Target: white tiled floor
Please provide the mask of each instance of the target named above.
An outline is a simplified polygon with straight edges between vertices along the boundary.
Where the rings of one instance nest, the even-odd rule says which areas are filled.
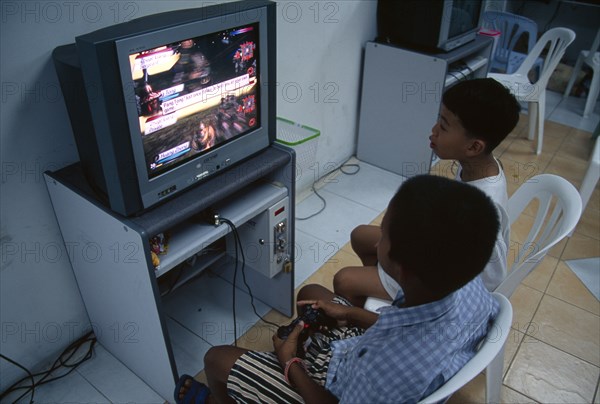
[[[297,254],[295,286],[299,285],[339,250],[349,239],[349,232],[358,224],[371,222],[383,209],[402,181],[401,177],[364,163],[360,162],[360,171],[353,176],[340,174],[325,183],[318,191],[327,200],[327,208],[317,216],[308,220],[297,222],[296,242]],[[56,403],[73,402],[114,402],[159,403],[165,401],[161,397],[98,344],[93,358],[85,363],[64,379],[43,386],[35,390],[35,401]],[[587,119],[581,117],[584,103],[583,99],[569,98],[564,101],[559,93],[549,93],[547,97],[547,119],[591,132],[596,128],[600,119],[600,104],[597,103],[594,113]],[[207,344],[201,344],[186,350],[191,354],[185,358],[176,358],[181,368],[180,373],[196,374],[203,367],[201,358],[210,344],[232,343],[231,336],[214,339],[204,335]],[[305,217],[318,210],[323,203],[312,193],[297,204],[297,217]],[[227,296],[230,292],[230,284],[223,282],[219,288],[201,292],[209,296]],[[238,321],[253,322],[256,316],[246,308],[238,313]],[[182,301],[173,303],[179,310],[179,315],[193,315],[194,308],[187,314],[180,311],[185,305],[185,297]],[[173,344],[187,344],[185,338],[181,339],[173,338]],[[264,314],[266,308],[260,307],[259,314]],[[28,396],[22,402],[30,401]],[[225,317],[230,318],[229,311]]]

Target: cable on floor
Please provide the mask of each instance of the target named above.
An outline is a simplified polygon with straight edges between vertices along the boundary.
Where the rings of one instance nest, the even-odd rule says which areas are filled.
[[[316,183],[326,176],[339,171],[346,175],[356,175],[360,170],[360,165],[355,163],[343,163],[340,167],[330,172],[326,173],[316,180],[315,180],[311,186],[312,192],[321,200],[323,204],[321,208],[316,212],[309,215],[305,217],[296,217],[296,220],[301,221],[307,220],[316,216],[323,212],[327,206],[327,202],[323,196],[318,193],[315,187]],[[354,170],[349,172],[346,168],[354,168]]]
[[[12,402],[16,403],[31,392],[30,403],[33,403],[35,388],[40,386],[65,377],[73,371],[80,365],[92,357],[94,347],[97,341],[92,330],[80,338],[69,345],[59,356],[48,370],[34,374],[25,367],[4,355],[0,353],[1,358],[18,367],[25,371],[28,374],[16,382],[0,394],[0,401],[13,392],[21,390],[26,390],[23,394]],[[69,363],[80,349],[89,343],[89,345],[86,350],[84,356],[73,363]],[[65,374],[48,379],[52,373],[62,368],[70,369]],[[28,380],[32,381],[30,385],[20,386],[23,382]],[[40,377],[37,381],[34,379]]]

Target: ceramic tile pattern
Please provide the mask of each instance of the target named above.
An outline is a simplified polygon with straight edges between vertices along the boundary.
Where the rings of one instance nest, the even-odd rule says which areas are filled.
[[[502,403],[600,403],[600,304],[565,264],[565,260],[600,256],[600,187],[597,186],[572,237],[565,240],[551,250],[540,266],[533,271],[517,289],[511,299],[514,310],[513,328],[506,345]],[[359,260],[346,243],[354,221],[369,221],[380,224],[385,202],[402,180],[366,165],[361,175],[340,177],[338,181],[329,181],[320,188],[329,200],[327,220],[317,220],[297,226],[304,244],[335,242],[335,251],[323,250],[321,255],[302,270],[296,286],[306,283],[319,283],[331,288],[333,276],[341,267],[359,264]],[[507,174],[509,195],[533,175],[545,172],[561,175],[578,187],[581,183],[593,143],[591,135],[599,120],[598,105],[590,118],[580,118],[583,100],[561,100],[559,94],[549,94],[543,151],[539,156],[534,155],[532,142],[527,140],[527,116],[523,115],[517,127],[496,150]],[[101,357],[91,361],[64,381],[51,384],[35,395],[37,400],[52,402],[122,402],[159,401],[151,391],[136,393],[138,387],[121,388],[118,382],[107,388],[105,382],[96,382],[107,370],[123,372],[123,366],[103,351]],[[239,339],[238,344],[249,349],[271,350],[274,328],[261,321]],[[450,398],[450,403],[484,403],[485,377],[480,375]],[[531,212],[527,211],[512,228],[512,243],[519,244],[531,223]],[[441,161],[431,169],[433,174],[454,177],[451,162]],[[298,202],[298,215],[311,213],[318,204],[310,196]],[[282,325],[291,320],[272,310],[263,318]],[[391,188],[378,193],[370,203],[364,185]],[[127,375],[123,380],[135,380],[128,386],[139,385],[134,375]],[[206,380],[201,371],[196,377],[200,380]],[[192,357],[185,367],[192,369]],[[198,371],[204,365],[198,360]]]

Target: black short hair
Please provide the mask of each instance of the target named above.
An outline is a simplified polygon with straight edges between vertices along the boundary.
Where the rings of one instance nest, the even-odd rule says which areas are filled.
[[[433,175],[419,175],[406,180],[392,199],[388,207],[390,251],[389,258],[417,276],[432,292],[442,296],[460,288],[482,272],[492,254],[499,228],[498,214],[494,202],[478,188],[461,182]]]
[[[506,137],[515,127],[518,122],[521,108],[519,103],[509,89],[499,82],[491,78],[481,78],[461,81],[447,90],[442,96],[442,102],[444,106],[458,117],[469,136],[480,139],[486,142],[485,153],[491,153]]]

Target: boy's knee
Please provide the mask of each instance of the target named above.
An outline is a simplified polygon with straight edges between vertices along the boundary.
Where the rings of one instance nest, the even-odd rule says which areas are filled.
[[[367,227],[367,225],[358,225],[351,231],[350,238],[351,242],[356,242],[357,240],[361,240],[361,236],[364,234],[365,230]]]
[[[348,291],[348,286],[352,280],[347,268],[343,268],[337,272],[334,276],[333,281],[333,287],[336,294],[343,294]]]
[[[314,296],[317,289],[320,288],[320,285],[313,284],[309,284],[304,286],[298,291],[297,298],[298,301],[305,300],[312,300],[313,296]]]

